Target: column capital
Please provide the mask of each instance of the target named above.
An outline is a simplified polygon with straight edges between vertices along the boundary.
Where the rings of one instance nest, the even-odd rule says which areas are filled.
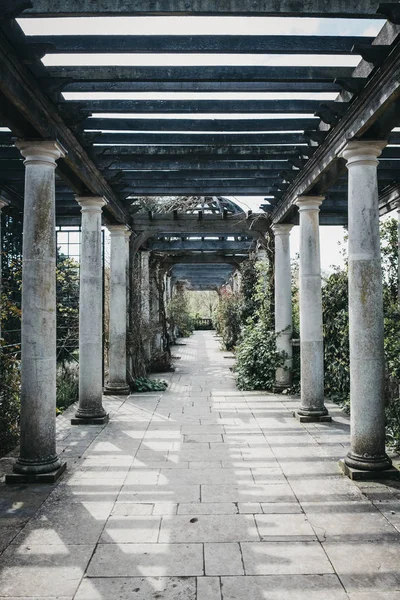
[[[272,225],[272,232],[273,230],[275,236],[289,236],[292,229],[293,229],[294,225],[292,224],[284,224],[278,223],[280,224],[276,224]]]
[[[60,158],[65,156],[67,152],[59,142],[55,140],[54,141],[44,140],[18,140],[14,143],[25,159],[24,164],[50,165],[56,168],[56,161]]]
[[[126,235],[129,230],[127,226],[123,224],[115,224],[111,225],[106,225],[107,228],[109,232],[112,237],[126,236]]]
[[[75,195],[75,199],[81,207],[81,212],[101,212],[103,206],[106,205],[106,201],[104,197],[100,196],[81,196]]]
[[[125,237],[127,242],[128,242],[132,234],[132,230],[128,229],[125,232]]]
[[[299,209],[299,211],[317,211],[325,198],[325,196],[298,196],[295,202]]]
[[[348,168],[355,164],[374,165],[378,165],[378,157],[389,141],[381,140],[353,140],[347,142],[342,148],[339,153],[339,157],[343,158],[347,161],[346,165]]]

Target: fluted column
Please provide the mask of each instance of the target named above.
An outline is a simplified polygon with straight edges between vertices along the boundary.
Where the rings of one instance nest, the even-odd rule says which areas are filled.
[[[276,387],[282,389],[290,387],[292,379],[292,345],[291,341],[292,335],[292,304],[291,281],[290,246],[290,233],[293,227],[291,224],[277,224],[272,227],[275,237],[275,331],[277,335],[276,345],[278,351],[287,353],[287,358],[285,362],[285,368],[278,368],[276,371]]]
[[[81,232],[80,281],[79,314],[79,408],[71,423],[75,425],[84,424],[101,424],[107,422],[108,417],[102,403],[102,363],[103,359],[102,336],[102,295],[102,249],[101,226],[102,208],[105,204],[104,198],[98,196],[88,197],[75,197],[81,208],[82,215]]]
[[[129,388],[127,384],[126,353],[126,335],[127,285],[126,271],[127,257],[127,238],[126,236],[128,229],[125,225],[112,225],[108,226],[110,232],[111,240],[110,294],[109,357],[109,381],[105,390],[107,394],[129,394]]]
[[[346,160],[349,178],[348,189],[348,202],[349,222],[348,231],[349,253],[349,317],[350,365],[351,437],[351,449],[344,461],[344,470],[349,476],[354,477],[354,469],[364,471],[382,471],[390,468],[391,462],[385,452],[384,370],[384,343],[382,278],[380,244],[378,192],[377,175],[378,157],[387,143],[380,141],[352,141],[347,144],[340,155]]]
[[[319,222],[319,207],[323,201],[323,197],[317,196],[299,196],[295,202],[299,209],[300,225],[300,257],[299,280],[300,312],[300,345],[301,367],[301,407],[294,413],[301,422],[331,421],[324,403],[324,370],[323,337],[322,303],[320,261]]]
[[[7,481],[54,481],[65,468],[56,453],[56,245],[55,222],[55,171],[57,159],[65,155],[63,148],[55,141],[18,141],[16,145],[25,158],[25,189],[23,231],[21,354],[21,383],[20,454],[14,466],[14,475],[8,476]]]

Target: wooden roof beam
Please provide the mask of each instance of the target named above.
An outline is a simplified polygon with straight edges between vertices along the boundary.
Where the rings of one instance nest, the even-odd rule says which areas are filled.
[[[185,0],[97,0],[95,4],[90,0],[35,0],[34,6],[24,12],[23,16],[47,17],[54,16],[145,16],[149,15],[156,16],[172,15],[181,16],[279,16],[302,17],[369,18],[382,18],[382,15],[376,14],[379,4],[377,0],[331,0],[327,5],[326,0],[306,0],[300,3],[289,0],[265,0],[258,2],[251,0],[199,0],[189,3]]]
[[[27,37],[27,48],[33,45],[37,47],[43,46],[48,54],[57,53],[69,54],[80,53],[88,54],[93,53],[99,54],[106,53],[118,54],[123,53],[141,53],[160,54],[164,53],[185,54],[203,53],[224,54],[351,54],[353,46],[371,44],[374,38],[357,36],[329,36],[285,35],[278,36],[268,35],[107,35],[100,36],[90,35],[35,35]]]

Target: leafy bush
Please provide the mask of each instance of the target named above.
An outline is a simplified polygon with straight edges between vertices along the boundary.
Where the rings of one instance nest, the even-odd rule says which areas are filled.
[[[276,347],[276,334],[270,330],[263,320],[259,320],[256,322],[251,322],[246,325],[243,333],[242,340],[237,348],[236,356],[237,360],[235,368],[237,375],[237,384],[239,389],[244,390],[265,390],[273,388],[275,381],[275,372],[278,367],[283,367],[287,354],[282,352],[277,352]]]
[[[0,456],[7,453],[18,443],[19,437],[20,392],[20,378],[19,361],[14,355],[0,356]]]
[[[57,385],[56,398],[56,413],[60,414],[66,410],[69,406],[78,401],[79,395],[79,381],[77,369],[67,365],[63,365],[58,371],[56,385]]]
[[[134,380],[132,388],[132,391],[139,392],[162,391],[166,391],[168,384],[164,380],[160,380],[150,379],[145,377],[141,377]]]
[[[193,333],[194,327],[194,321],[190,313],[189,302],[185,289],[177,284],[175,294],[168,304],[167,309],[167,319],[169,324],[172,329],[177,328],[180,336],[187,337]]]
[[[348,282],[347,269],[339,269],[327,278],[322,290],[324,346],[325,393],[334,401],[346,405],[349,403],[350,383],[349,325],[348,306]]]
[[[241,335],[242,323],[242,300],[240,294],[235,294],[227,290],[222,290],[220,297],[219,302],[215,311],[213,320],[214,326],[217,332],[222,338],[223,345],[226,350],[232,350],[237,344]]]

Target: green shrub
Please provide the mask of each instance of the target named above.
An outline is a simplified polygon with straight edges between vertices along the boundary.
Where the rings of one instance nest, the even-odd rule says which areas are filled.
[[[267,390],[273,388],[275,381],[275,372],[278,367],[283,367],[287,354],[276,350],[276,334],[268,328],[264,321],[260,320],[257,322],[251,322],[245,326],[241,342],[237,348],[236,355],[237,361],[235,367],[235,371],[237,374],[237,385],[240,390]]]
[[[79,395],[79,380],[76,368],[64,365],[58,369],[56,384],[57,385],[56,398],[56,413],[59,414],[63,412],[74,403],[78,401]]]
[[[0,358],[0,456],[6,454],[15,447],[19,440],[19,425],[20,403],[20,379],[19,360],[13,355],[2,355]]]
[[[166,391],[168,384],[163,380],[150,379],[145,377],[141,377],[134,380],[132,388],[132,391],[139,392],[162,391]]]
[[[241,335],[242,323],[242,300],[240,295],[224,290],[222,290],[220,297],[219,302],[215,311],[213,320],[216,331],[222,338],[224,348],[229,351],[233,349],[237,344]]]
[[[167,319],[171,328],[177,328],[180,336],[183,337],[188,337],[194,332],[194,320],[190,314],[189,301],[185,289],[181,286],[177,285],[176,290],[174,295],[168,304],[167,309]]]

